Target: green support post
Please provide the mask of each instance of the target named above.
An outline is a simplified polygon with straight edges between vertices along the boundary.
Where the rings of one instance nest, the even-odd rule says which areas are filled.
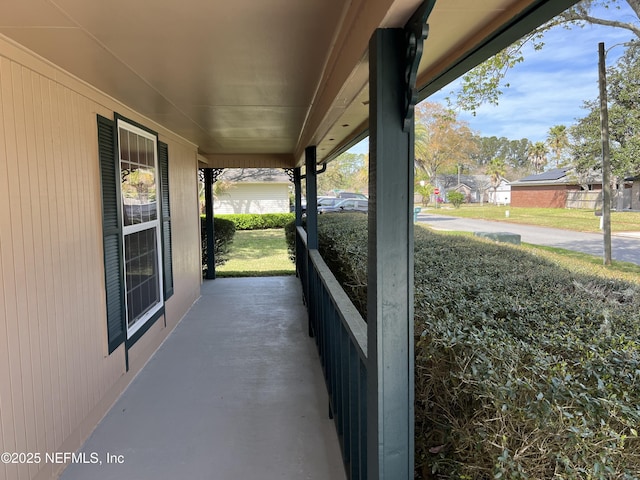
[[[205,225],[207,244],[207,270],[206,279],[215,279],[215,254],[214,250],[215,240],[214,222],[213,217],[214,213],[213,208],[213,169],[209,168],[204,168],[205,199]]]
[[[301,199],[302,195],[301,188],[301,167],[294,168],[294,179],[295,213],[295,226],[302,226],[302,210]]]
[[[367,437],[368,480],[412,480],[414,476],[414,343],[413,339],[414,267],[413,197],[414,167],[414,108],[417,97],[415,79],[424,39],[427,33],[426,20],[435,2],[430,0],[421,5],[403,29],[377,29],[369,44],[370,92],[369,131],[370,135],[368,241],[368,297],[367,301],[368,345],[367,388]]]
[[[318,249],[317,210],[317,179],[316,146],[310,146],[305,149],[305,169],[306,191],[306,198],[307,202],[306,215],[307,246],[309,251]],[[316,318],[315,310],[317,305],[316,292],[312,272],[314,271],[310,257],[307,258],[308,263],[307,274],[308,281],[307,292],[308,292],[309,336],[313,337]]]
[[[317,222],[317,181],[316,146],[310,146],[305,149],[305,171],[307,207],[306,211],[307,217],[306,221],[307,229],[307,240],[309,249],[318,249]]]

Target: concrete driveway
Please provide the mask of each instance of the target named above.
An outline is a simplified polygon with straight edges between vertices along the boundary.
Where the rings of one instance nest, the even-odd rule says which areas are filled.
[[[418,222],[426,224],[437,230],[499,232],[509,232],[521,235],[521,240],[526,243],[556,247],[590,254],[603,257],[603,235],[595,233],[585,233],[559,229],[518,224],[505,222],[461,218],[429,213],[418,215]],[[639,232],[632,233],[618,234],[612,236],[612,259],[640,264],[640,224],[638,228]]]

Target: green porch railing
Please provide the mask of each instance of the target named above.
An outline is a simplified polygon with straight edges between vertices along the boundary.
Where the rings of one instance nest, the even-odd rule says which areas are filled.
[[[302,283],[309,316],[310,326],[316,341],[323,369],[329,397],[329,415],[333,417],[340,441],[344,463],[350,480],[366,480],[367,473],[367,325],[325,263],[317,250],[307,250],[306,233],[302,227],[298,227],[296,234],[296,261],[298,273]]]

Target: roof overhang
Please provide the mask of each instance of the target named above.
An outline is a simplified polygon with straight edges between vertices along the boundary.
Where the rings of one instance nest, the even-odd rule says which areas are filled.
[[[107,2],[88,2],[84,0],[8,0],[0,3],[0,33],[198,146],[202,165],[242,167],[257,166],[290,167],[303,164],[305,146],[317,145],[318,162],[326,162],[367,133],[368,123],[368,42],[375,28],[402,28],[421,2],[414,0],[307,0],[298,3],[287,0],[182,0],[159,0],[149,3],[114,0]],[[418,73],[421,100],[539,25],[573,4],[576,0],[438,0],[429,19],[430,31]]]

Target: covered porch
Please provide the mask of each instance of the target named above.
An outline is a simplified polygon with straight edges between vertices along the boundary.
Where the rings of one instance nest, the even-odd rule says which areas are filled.
[[[81,449],[89,460],[96,453],[102,465],[76,463],[69,466],[62,476],[62,480],[129,478],[171,479],[175,478],[206,479],[340,480],[346,478],[336,429],[328,414],[328,398],[314,341],[307,334],[307,317],[299,281],[294,277],[220,279],[203,283],[201,297],[107,414]],[[107,454],[112,462],[107,465]]]
[[[0,306],[0,438],[0,452],[75,452],[96,453],[103,466],[75,462],[0,465],[0,479],[56,479],[68,463],[62,479],[89,478],[286,478],[406,480],[414,478],[413,359],[413,230],[414,106],[452,81],[578,0],[336,0],[282,1],[161,0],[151,5],[123,0],[88,2],[80,0],[16,0],[0,3]],[[203,172],[209,202],[214,175],[222,168],[290,169],[295,187],[298,278],[202,282],[198,168]],[[335,158],[368,134],[370,141],[369,169],[368,314],[365,324],[319,255],[316,217],[317,175]],[[214,262],[213,202],[207,206],[208,260]],[[124,203],[133,199],[154,214],[125,217]],[[308,207],[306,225],[302,227],[302,178]],[[106,464],[106,453],[114,454],[114,464]]]

